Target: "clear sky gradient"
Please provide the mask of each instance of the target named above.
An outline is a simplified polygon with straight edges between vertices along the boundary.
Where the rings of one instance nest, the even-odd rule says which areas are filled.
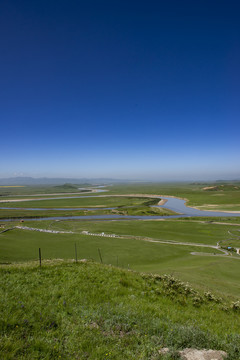
[[[240,179],[240,2],[235,0],[167,1],[129,1],[80,0],[62,1],[2,0],[0,6],[0,115],[1,119],[0,162],[0,177],[20,176],[79,177],[107,177],[144,180]]]

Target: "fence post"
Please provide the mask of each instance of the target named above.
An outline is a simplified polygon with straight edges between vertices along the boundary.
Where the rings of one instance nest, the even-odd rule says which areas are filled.
[[[76,264],[78,260],[77,259],[77,246],[75,242],[75,254]]]
[[[39,262],[41,268],[41,248],[39,248]]]
[[[98,251],[101,263],[103,263],[100,249],[98,247]]]

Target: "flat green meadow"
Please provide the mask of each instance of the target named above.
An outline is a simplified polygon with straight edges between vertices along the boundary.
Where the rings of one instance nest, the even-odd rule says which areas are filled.
[[[75,259],[75,243],[77,248],[77,255],[79,259],[84,258],[100,262],[99,249],[104,263],[149,273],[174,274],[185,281],[189,281],[199,288],[212,290],[225,297],[239,298],[240,288],[238,280],[239,258],[235,256],[226,257],[218,250],[207,246],[213,246],[221,239],[225,239],[229,226],[225,225],[193,223],[170,221],[99,221],[95,222],[73,221],[63,221],[59,222],[41,221],[41,225],[43,229],[62,231],[70,231],[74,233],[47,233],[18,229],[14,229],[0,234],[0,262],[5,263],[10,263],[34,260],[38,259],[38,249],[41,248],[43,259]],[[39,228],[39,222],[24,223],[24,226]],[[121,237],[99,236],[103,231],[106,235],[115,234]],[[97,235],[82,235],[82,231],[92,232]],[[160,241],[166,241],[171,243],[164,243]],[[195,248],[194,244],[199,245]]]

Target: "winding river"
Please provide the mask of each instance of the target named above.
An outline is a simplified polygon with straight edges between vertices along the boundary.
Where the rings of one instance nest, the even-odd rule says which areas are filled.
[[[174,218],[187,217],[240,217],[240,212],[236,213],[232,212],[226,212],[208,211],[200,210],[186,206],[186,200],[181,199],[173,197],[164,196],[160,196],[156,198],[163,200],[167,200],[164,205],[156,205],[153,207],[157,207],[169,209],[179,214],[174,215],[164,216],[142,216],[138,215],[138,216],[110,214],[102,215],[93,215],[71,216],[58,216],[52,217],[30,218],[25,218],[26,221],[57,220],[153,220]],[[113,208],[50,208],[22,208],[22,209],[27,210],[65,210],[100,210],[115,209]],[[93,196],[75,196],[71,197],[66,197],[56,198],[59,199],[81,198],[90,197],[95,197]],[[108,191],[99,188],[95,188],[91,190],[97,193]],[[4,207],[0,207],[0,209],[14,209],[20,210],[21,208],[8,208]],[[1,219],[7,221],[13,221],[17,219]],[[42,200],[48,200],[51,198],[41,199]],[[125,196],[131,196],[130,194]]]
[[[186,206],[186,200],[180,199],[179,198],[163,196],[159,198],[163,199],[168,201],[163,205],[162,205],[158,207],[166,208],[178,213],[188,216],[215,217],[224,217],[228,216],[233,217],[238,217],[240,216],[240,212],[229,212],[201,210]]]

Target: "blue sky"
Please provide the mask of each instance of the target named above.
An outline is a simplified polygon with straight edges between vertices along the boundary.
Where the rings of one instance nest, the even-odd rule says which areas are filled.
[[[160,1],[74,1],[26,1],[2,0],[0,7],[0,93],[1,141],[0,177],[23,176],[107,177],[142,180],[157,180],[230,179],[240,178],[240,98],[240,4],[236,1],[188,1],[184,0]]]

